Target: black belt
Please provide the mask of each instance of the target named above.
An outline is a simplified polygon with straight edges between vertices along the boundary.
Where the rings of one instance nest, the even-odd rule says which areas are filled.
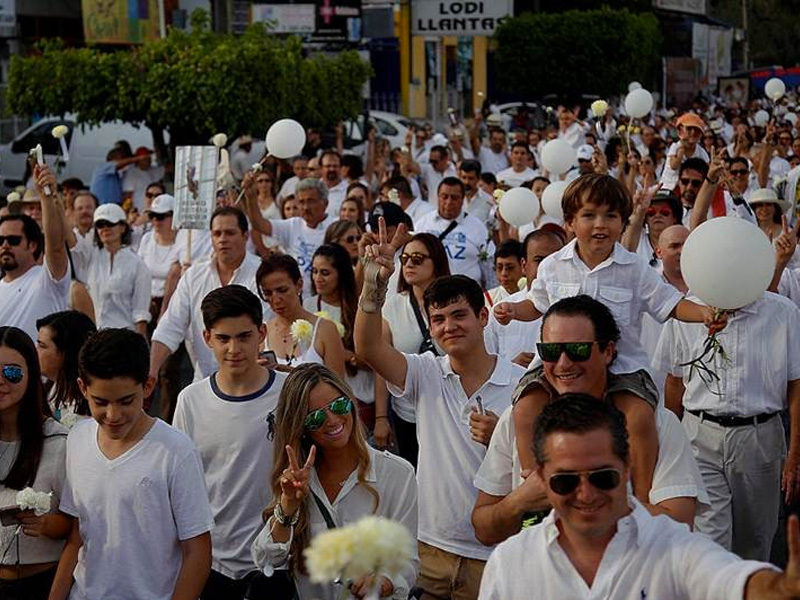
[[[688,410],[686,411],[704,420],[706,420],[724,427],[737,427],[764,423],[780,413],[764,413],[748,417],[734,416],[716,415],[700,410]]]

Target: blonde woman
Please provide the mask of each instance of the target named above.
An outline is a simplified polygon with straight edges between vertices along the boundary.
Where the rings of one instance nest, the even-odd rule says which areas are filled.
[[[265,525],[252,545],[253,558],[258,568],[288,569],[294,577],[300,600],[315,598],[333,600],[340,597],[342,586],[347,586],[352,597],[363,598],[371,586],[371,580],[364,579],[319,585],[310,582],[304,563],[303,552],[312,538],[333,526],[340,527],[369,515],[378,515],[403,523],[415,539],[417,534],[417,488],[413,467],[402,458],[375,450],[367,445],[358,422],[352,392],[344,380],[320,364],[304,364],[297,367],[285,381],[276,410],[274,428],[275,457],[271,483],[274,501],[264,512]],[[378,574],[381,597],[405,600],[416,580],[418,560],[416,552],[401,574],[391,579]]]

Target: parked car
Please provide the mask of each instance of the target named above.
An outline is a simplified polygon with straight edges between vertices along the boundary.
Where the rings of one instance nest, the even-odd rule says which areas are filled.
[[[78,125],[71,115],[64,117],[46,117],[38,121],[20,134],[9,143],[0,146],[0,174],[2,174],[4,186],[9,189],[22,184],[26,168],[26,161],[29,151],[37,145],[41,144],[46,163],[53,168],[61,151],[59,141],[52,136],[51,132],[54,127],[62,124],[67,126],[69,130],[64,138],[69,152],[69,159],[58,174],[60,180],[72,177],[80,178],[88,186],[95,168],[104,162],[107,154],[117,141],[126,140],[134,150],[141,145],[153,149],[153,139],[151,130],[144,126],[139,127],[118,121],[102,123],[98,126]],[[170,139],[165,131],[165,142]]]

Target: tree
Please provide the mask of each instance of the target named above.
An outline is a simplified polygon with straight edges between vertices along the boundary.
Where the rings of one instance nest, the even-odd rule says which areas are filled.
[[[7,94],[11,112],[22,115],[75,113],[78,123],[94,124],[113,119],[147,125],[154,133],[154,145],[163,154],[166,149],[161,131],[169,130],[171,146],[207,143],[212,135],[220,131],[232,134],[266,132],[270,124],[279,118],[292,117],[307,126],[326,127],[357,115],[362,108],[362,87],[371,75],[371,67],[353,51],[341,52],[334,56],[304,56],[300,38],[277,39],[261,24],[253,24],[242,36],[222,35],[209,32],[206,18],[201,11],[193,14],[191,32],[170,29],[168,36],[130,49],[108,52],[90,48],[66,49],[59,40],[40,44],[38,54],[24,58],[12,56]]]
[[[586,93],[608,96],[625,92],[630,81],[649,81],[660,56],[661,36],[657,19],[650,13],[632,13],[627,10],[613,10],[605,8],[599,10],[571,11],[556,14],[544,13],[526,13],[503,22],[494,33],[497,46],[494,56],[499,88],[532,100],[552,93],[571,98]]]

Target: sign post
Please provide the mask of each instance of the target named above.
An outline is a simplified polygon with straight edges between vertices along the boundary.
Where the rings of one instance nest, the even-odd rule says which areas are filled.
[[[191,233],[193,229],[208,230],[211,215],[215,207],[216,175],[219,156],[219,149],[214,146],[183,146],[176,148],[175,186],[175,208],[173,222],[175,228],[187,229],[187,263],[191,262]]]

